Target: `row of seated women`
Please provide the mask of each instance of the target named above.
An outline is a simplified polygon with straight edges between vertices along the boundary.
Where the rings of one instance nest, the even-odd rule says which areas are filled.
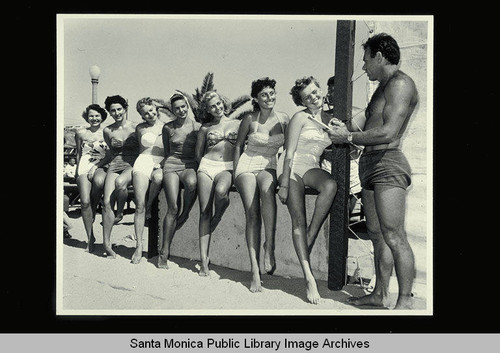
[[[144,98],[138,101],[136,107],[144,122],[137,124],[126,119],[127,101],[121,96],[109,96],[105,101],[105,109],[96,104],[90,105],[82,114],[90,126],[77,132],[76,137],[78,156],[77,182],[80,189],[82,216],[88,238],[87,252],[94,251],[95,238],[92,230],[98,202],[103,195],[102,223],[103,227],[103,246],[108,258],[116,257],[111,245],[112,227],[121,219],[130,184],[134,186],[135,204],[134,227],[137,244],[131,263],[140,263],[143,251],[143,232],[146,220],[150,215],[152,201],[163,187],[168,208],[163,223],[163,240],[159,247],[158,268],[168,268],[170,247],[174,234],[187,220],[189,213],[197,198],[200,206],[199,229],[199,243],[201,263],[199,275],[209,276],[209,247],[211,234],[216,228],[229,204],[229,190],[233,182],[239,193],[246,213],[246,227],[245,234],[250,258],[252,278],[249,289],[253,292],[262,291],[259,264],[260,237],[262,222],[264,226],[264,268],[269,274],[275,270],[276,192],[278,187],[278,199],[287,206],[291,218],[293,244],[305,277],[307,299],[312,303],[318,303],[320,298],[310,264],[310,252],[335,196],[337,186],[330,173],[320,168],[320,156],[332,141],[320,123],[328,124],[333,117],[323,111],[324,95],[317,80],[311,76],[296,80],[290,92],[296,105],[305,107],[290,119],[287,114],[273,110],[276,102],[275,80],[266,78],[253,81],[251,89],[253,111],[239,120],[228,116],[230,105],[226,99],[215,91],[205,92],[200,104],[205,116],[193,118],[187,98],[177,93],[170,98],[171,110],[177,118],[167,123],[160,121],[158,110],[161,106],[156,99]],[[314,188],[318,193],[311,221],[306,225],[305,187]],[[101,125],[109,113],[115,122],[103,128]],[[282,146],[284,150],[278,161],[277,154]],[[181,185],[184,190],[180,199]]]

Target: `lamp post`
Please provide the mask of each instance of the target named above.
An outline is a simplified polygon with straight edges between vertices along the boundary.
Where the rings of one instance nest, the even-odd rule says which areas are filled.
[[[92,104],[97,104],[97,87],[100,74],[100,68],[96,65],[92,65],[89,69],[89,73],[91,78],[92,88]]]

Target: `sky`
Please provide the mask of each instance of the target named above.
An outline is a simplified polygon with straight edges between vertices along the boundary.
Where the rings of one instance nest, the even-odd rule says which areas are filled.
[[[135,103],[142,97],[150,97],[168,99],[176,89],[190,93],[200,86],[205,75],[213,71],[215,88],[230,99],[250,94],[251,81],[267,76],[276,80],[277,100],[275,110],[286,112],[290,117],[301,108],[294,105],[289,92],[296,79],[311,75],[317,78],[326,90],[326,80],[334,74],[336,27],[338,17],[326,16],[289,16],[145,15],[82,15],[59,15],[57,28],[58,38],[57,50],[58,86],[58,121],[62,120],[65,125],[87,125],[80,114],[91,103],[92,91],[89,70],[90,65],[98,65],[101,70],[98,87],[98,103],[103,107],[106,96],[118,94],[129,100],[129,120],[140,122],[141,118],[135,110]],[[366,107],[366,77],[362,70],[362,51],[361,44],[368,36],[368,28],[364,22],[357,20],[356,25],[356,38],[353,79],[362,76],[354,83],[353,105]],[[104,127],[114,121],[109,119],[104,122]],[[252,106],[248,103],[241,109],[248,109]]]

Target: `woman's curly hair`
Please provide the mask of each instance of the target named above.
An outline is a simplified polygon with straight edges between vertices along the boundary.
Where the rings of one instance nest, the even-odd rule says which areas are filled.
[[[112,104],[121,104],[124,109],[127,110],[128,108],[128,104],[126,100],[126,99],[119,95],[116,95],[112,96],[108,96],[105,100],[105,109],[109,111]]]
[[[318,80],[313,77],[314,76],[310,76],[308,77],[304,77],[295,81],[295,85],[291,89],[290,93],[294,102],[297,106],[304,106],[304,105],[300,96],[300,92],[306,88],[310,83],[314,83],[319,89],[320,87]]]
[[[251,90],[251,94],[250,94],[252,98],[257,98],[258,93],[260,93],[264,88],[269,87],[275,90],[276,80],[272,79],[268,77],[263,77],[265,78],[258,79],[252,82]],[[252,104],[254,111],[256,111],[260,110],[258,103],[253,100],[252,99]]]
[[[85,120],[86,121],[88,122],[88,119],[89,111],[92,110],[96,111],[101,115],[102,121],[106,120],[108,114],[107,114],[106,110],[97,104],[91,104],[83,111],[82,116]]]

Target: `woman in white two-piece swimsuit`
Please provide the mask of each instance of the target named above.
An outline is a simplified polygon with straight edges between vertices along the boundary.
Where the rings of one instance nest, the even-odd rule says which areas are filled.
[[[246,115],[241,122],[234,151],[234,170],[235,184],[240,194],[245,211],[246,221],[245,232],[250,259],[252,278],[249,291],[258,292],[262,290],[260,275],[259,257],[261,242],[261,226],[263,221],[265,231],[264,254],[264,268],[266,272],[272,274],[276,267],[276,263],[274,254],[276,226],[276,198],[275,193],[277,182],[276,172],[277,162],[277,153],[284,143],[286,126],[290,118],[284,113],[275,111],[274,106],[276,101],[275,90],[276,81],[267,77],[252,82],[251,94],[253,101],[254,111]],[[242,153],[246,141],[246,147]]]
[[[241,121],[227,116],[231,107],[229,101],[214,91],[208,91],[202,96],[201,107],[206,117],[203,126],[199,129],[195,151],[196,158],[199,163],[197,174],[198,196],[200,208],[199,233],[200,247],[200,255],[202,264],[199,274],[203,276],[209,276],[209,259],[208,254],[211,235],[220,221],[229,203],[229,189],[232,185],[233,155],[238,129]]]
[[[320,298],[310,264],[310,253],[320,229],[328,214],[337,190],[337,184],[330,174],[320,168],[320,157],[326,147],[332,142],[319,123],[328,124],[332,117],[322,110],[324,97],[317,81],[312,76],[297,80],[291,91],[292,97],[297,106],[305,106],[305,109],[294,114],[287,129],[287,138],[285,142],[285,151],[280,157],[277,171],[280,187],[278,195],[282,203],[286,203],[291,218],[293,243],[306,280],[306,293],[308,301],[318,305]],[[308,227],[306,223],[305,198],[305,187],[309,187],[318,191],[314,211]]]
[[[159,104],[155,103],[150,97],[141,99],[136,103],[136,108],[144,121],[136,126],[136,133],[140,148],[140,152],[133,166],[133,177],[132,182],[134,187],[135,203],[136,208],[134,216],[134,227],[137,245],[134,253],[132,257],[132,263],[137,264],[142,259],[143,245],[142,239],[145,221],[150,213],[153,199],[157,196],[161,188],[163,178],[162,167],[162,163],[164,159],[164,151],[162,135],[162,131],[164,123],[159,119],[158,110]]]
[[[81,206],[81,214],[88,240],[86,251],[93,252],[94,248],[95,239],[93,231],[93,224],[95,217],[98,203],[102,195],[106,176],[106,172],[102,168],[108,160],[107,156],[108,147],[104,139],[102,123],[107,117],[107,113],[105,109],[96,104],[92,104],[87,107],[81,116],[91,125],[88,127],[77,131],[75,135],[75,139],[77,151],[77,184],[79,189]]]

